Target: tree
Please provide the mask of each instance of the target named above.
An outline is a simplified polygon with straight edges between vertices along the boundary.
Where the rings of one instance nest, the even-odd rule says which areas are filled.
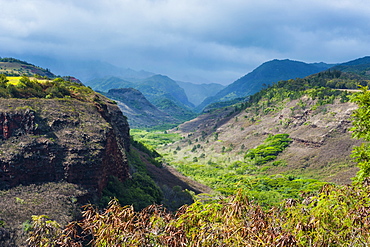
[[[352,155],[356,160],[360,169],[355,178],[356,181],[361,181],[365,178],[370,176],[370,147],[369,143],[370,139],[370,92],[367,87],[361,87],[361,92],[356,93],[351,97],[351,101],[358,104],[358,109],[354,111],[353,116],[352,128],[351,129],[353,132],[353,137],[357,139],[362,139],[366,141],[359,146],[355,147]]]
[[[7,78],[5,74],[0,74],[0,85],[6,85],[6,84],[9,80]]]

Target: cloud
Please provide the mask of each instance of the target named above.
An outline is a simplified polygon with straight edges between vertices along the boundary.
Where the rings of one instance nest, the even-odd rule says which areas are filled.
[[[68,59],[76,58],[108,61],[120,66],[149,70],[179,78],[188,75],[206,77],[215,82],[229,83],[250,71],[263,62],[276,58],[288,58],[310,62],[318,61],[331,62],[340,62],[370,54],[370,6],[366,0],[316,0],[308,1],[286,0],[275,1],[271,0],[189,0],[185,1],[169,0],[56,0],[0,0],[2,11],[0,18],[0,53],[17,54],[31,53]]]

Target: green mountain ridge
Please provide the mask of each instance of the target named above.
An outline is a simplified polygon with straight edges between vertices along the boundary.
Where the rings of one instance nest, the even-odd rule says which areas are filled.
[[[122,88],[120,89],[111,89],[106,93],[102,92],[102,94],[111,99],[117,101],[118,105],[123,113],[128,119],[131,128],[148,128],[160,125],[172,125],[179,124],[180,121],[161,111],[146,99],[142,93],[136,89],[130,88]]]
[[[357,59],[344,63],[337,65],[331,68],[331,69],[338,70],[345,72],[347,72],[357,74],[367,79],[370,79],[370,56],[368,56],[361,58]]]
[[[117,77],[111,77],[103,79],[96,79],[87,83],[89,85],[96,90],[106,92],[111,89],[124,88],[134,88],[138,90],[155,106],[162,111],[181,121],[186,121],[196,116],[191,110],[194,106],[189,102],[183,89],[173,80],[166,76],[160,75],[155,75],[148,78],[132,82],[126,81]]]
[[[200,111],[209,104],[221,101],[226,101],[254,94],[264,87],[269,85],[274,82],[291,79],[301,78],[321,71],[333,66],[325,63],[316,63],[310,64],[302,62],[290,60],[289,59],[281,60],[277,59],[263,63],[251,72],[229,85],[214,96],[206,99],[195,110]]]
[[[370,78],[370,57],[366,56],[365,57],[356,59],[351,61],[335,65],[333,64],[327,64],[322,62],[309,64],[301,62],[286,59],[284,60],[277,60],[277,59],[270,61],[264,63],[248,74],[234,82],[214,96],[207,98],[195,109],[197,112],[204,111],[208,111],[209,109],[216,108],[220,105],[231,105],[237,102],[242,102],[247,100],[248,96],[253,94],[265,87],[271,84],[271,82],[277,82],[281,80],[300,78],[322,71],[329,70],[337,70],[345,72],[349,72],[355,75],[358,75],[363,78],[355,78],[359,80]],[[352,88],[357,88],[356,86]]]
[[[302,62],[287,59],[283,60],[278,60],[277,59],[266,62],[259,66],[251,72],[232,83],[215,95],[204,100],[196,109],[199,112],[203,110],[209,104],[221,101],[226,101],[254,94],[266,86],[270,85],[271,83],[289,79],[302,78],[329,68],[333,66],[325,63],[314,63],[310,64]]]

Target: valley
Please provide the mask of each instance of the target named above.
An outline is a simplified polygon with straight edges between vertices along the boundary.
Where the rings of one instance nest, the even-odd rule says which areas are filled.
[[[223,195],[231,195],[238,189],[243,188],[248,191],[249,195],[263,205],[278,204],[285,197],[289,198],[298,196],[300,191],[310,191],[319,189],[324,183],[347,184],[352,182],[351,178],[355,176],[358,169],[350,156],[354,146],[360,145],[361,141],[353,139],[349,130],[351,126],[351,116],[357,105],[348,101],[349,91],[329,90],[317,97],[312,95],[318,95],[322,92],[323,88],[309,89],[298,81],[286,81],[261,91],[260,96],[252,103],[242,103],[203,114],[197,118],[180,125],[171,131],[182,136],[181,140],[164,146],[158,149],[163,153],[165,160],[171,164],[184,174],[209,186]],[[261,145],[269,138],[281,135],[287,135],[290,141],[288,146],[283,148],[277,155],[268,153],[269,148],[273,149],[272,143],[265,147]],[[284,88],[285,83],[291,85],[299,82],[300,88],[293,91]],[[267,152],[268,157],[272,158],[263,163],[258,159],[263,158],[263,152]],[[251,158],[251,152],[257,149],[261,150],[255,159]],[[291,96],[285,99],[284,94]]]
[[[0,210],[0,243],[6,246],[28,242],[35,245],[42,243],[48,246],[87,246],[90,239],[94,246],[113,246],[118,243],[136,246],[138,242],[160,246],[197,246],[201,241],[205,245],[246,246],[248,240],[254,246],[306,246],[310,242],[323,243],[329,239],[340,246],[350,241],[354,246],[369,240],[370,232],[368,221],[370,202],[368,198],[367,127],[368,116],[362,110],[367,108],[370,64],[367,57],[339,65],[309,64],[287,60],[275,60],[265,63],[249,74],[226,87],[215,84],[198,86],[177,82],[166,76],[149,74],[140,78],[97,78],[89,82],[92,87],[87,87],[74,77],[59,77],[44,69],[15,59],[2,59],[0,71],[0,137],[0,196],[9,209],[17,208],[17,214],[11,214],[9,210]],[[190,88],[200,90],[198,97],[188,97]],[[322,232],[328,228],[337,234],[329,236]],[[239,93],[221,93],[236,87]],[[35,68],[48,74],[37,75]],[[42,233],[46,229],[52,229],[52,234]],[[337,223],[343,216],[349,221]],[[78,209],[87,203],[91,204],[82,210]],[[301,217],[301,209],[306,213]]]

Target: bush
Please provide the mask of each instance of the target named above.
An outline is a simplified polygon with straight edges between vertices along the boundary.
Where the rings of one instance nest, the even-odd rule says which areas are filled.
[[[319,246],[367,246],[370,240],[370,186],[361,184],[339,187],[327,184],[318,196],[308,194],[302,201],[289,199],[283,202],[279,206],[266,211],[254,203],[241,191],[232,196],[222,199],[207,199],[199,200],[191,205],[180,208],[176,214],[172,214],[159,206],[152,205],[139,212],[135,212],[132,207],[122,206],[115,200],[111,201],[107,209],[101,212],[90,205],[86,206],[83,219],[68,225],[62,234],[55,236],[44,231],[38,231],[41,236],[34,236],[48,244],[52,239],[60,246],[81,246],[82,240],[91,239],[90,246],[169,246],[173,247],[188,246],[284,246],[288,247]],[[267,199],[272,195],[266,195]]]
[[[264,144],[258,146],[258,147],[249,150],[245,157],[254,160],[257,165],[261,165],[266,163],[272,160],[276,159],[277,155],[288,147],[292,140],[290,139],[288,134],[279,134],[275,135],[269,135],[269,136],[264,142]]]

